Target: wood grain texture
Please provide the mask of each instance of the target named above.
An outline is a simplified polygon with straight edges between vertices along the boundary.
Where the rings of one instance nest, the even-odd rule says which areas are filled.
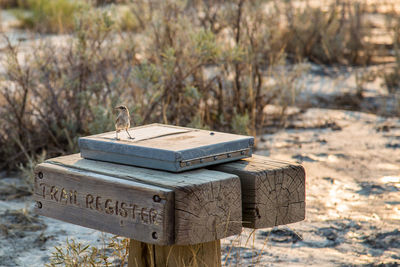
[[[117,181],[136,183],[141,185],[157,188],[173,204],[166,206],[167,211],[171,205],[173,215],[169,218],[165,218],[162,222],[168,222],[164,229],[172,229],[172,239],[168,239],[171,235],[165,234],[168,238],[162,238],[162,242],[157,237],[157,240],[140,239],[131,235],[121,234],[146,243],[169,245],[173,244],[182,245],[202,243],[212,241],[236,234],[241,232],[242,211],[241,204],[241,192],[240,179],[235,175],[210,170],[202,169],[180,173],[173,173],[117,164],[84,159],[76,154],[52,159],[38,166],[37,172],[42,171],[45,175],[52,170],[42,169],[44,165],[53,168],[64,168],[79,173],[80,177],[78,184],[88,188],[93,185],[86,186],[86,182],[101,176],[111,177]],[[102,185],[95,189],[106,191],[114,185],[110,184],[106,187]],[[151,236],[154,230],[142,230],[142,235]],[[109,229],[109,233],[114,231],[114,226]],[[123,192],[125,188],[120,188],[118,192]],[[151,192],[150,201],[155,192]],[[173,196],[168,196],[169,192],[173,192]],[[68,174],[59,179],[66,179]],[[58,220],[64,218],[57,215]],[[132,197],[137,193],[131,193]],[[144,198],[149,199],[147,194]],[[57,212],[52,210],[52,214]],[[164,216],[168,215],[160,212]],[[49,211],[46,216],[50,216]]]
[[[166,267],[164,266],[173,267],[184,267],[188,266],[195,267],[221,267],[221,249],[220,240],[213,241],[194,245],[181,246],[177,245],[167,246],[151,245],[130,239],[128,266],[131,267]]]
[[[38,214],[102,231],[137,239],[145,242],[161,244],[170,244],[174,242],[174,231],[173,227],[174,213],[174,195],[172,190],[164,188],[116,178],[111,176],[103,175],[47,163],[42,163],[36,168],[34,198],[37,202],[35,210]],[[156,195],[160,201],[154,201]]]
[[[195,185],[188,187],[180,187],[175,189],[175,238],[176,244],[196,244],[211,241],[240,233],[242,227],[241,223],[242,219],[241,192],[239,177],[238,179],[227,179]]]
[[[218,165],[210,167],[211,169],[238,175],[241,179],[242,193],[243,219],[243,226],[256,229],[292,223],[304,220],[305,216],[305,169],[300,165],[287,162],[270,159],[266,157],[253,154],[252,158],[243,159],[235,162]]]

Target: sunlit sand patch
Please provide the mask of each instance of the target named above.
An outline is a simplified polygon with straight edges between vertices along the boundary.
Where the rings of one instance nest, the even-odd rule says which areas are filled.
[[[382,219],[378,214],[374,213],[367,213],[363,214],[358,212],[355,212],[351,214],[351,219],[355,221],[373,222],[378,222],[382,221]],[[364,211],[365,213],[365,210]]]
[[[394,185],[395,186],[400,188],[400,176],[385,176],[381,178],[381,181],[385,183],[393,183]]]
[[[324,153],[319,153],[321,154],[314,154],[300,155],[305,158],[306,157],[312,161],[330,162],[338,162],[340,157],[336,155],[330,154],[329,155]]]
[[[350,188],[349,187],[343,184],[336,181],[335,181],[330,190],[329,191],[329,196],[327,199],[326,206],[334,209],[328,212],[330,217],[339,217],[343,215],[343,213],[349,210],[349,203],[348,199],[351,199],[351,194],[345,191]]]
[[[389,215],[389,219],[398,220],[400,220],[400,209],[398,207],[394,207],[396,208],[393,208],[393,213]]]
[[[399,166],[393,164],[387,163],[378,163],[377,166],[379,169],[392,170],[399,170],[400,168]]]
[[[329,155],[327,159],[329,162],[335,162],[339,161],[339,160],[338,156],[334,155]]]
[[[381,178],[381,181],[385,183],[400,183],[400,176],[385,176]]]

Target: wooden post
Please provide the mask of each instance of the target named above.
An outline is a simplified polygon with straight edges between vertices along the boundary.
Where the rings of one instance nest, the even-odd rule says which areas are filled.
[[[130,241],[129,254],[128,267],[166,267],[164,266],[173,267],[184,267],[188,266],[195,267],[221,267],[221,249],[220,240],[216,240],[210,242],[184,246],[179,245],[163,246],[149,244],[131,239]]]
[[[37,202],[35,210],[41,215],[130,238],[128,266],[156,267],[161,266],[179,267],[188,266],[221,267],[221,254],[220,239],[240,233],[243,226],[256,229],[297,222],[305,218],[305,171],[301,165],[278,161],[255,155],[250,158],[211,167],[179,173],[174,173],[85,159],[76,154],[48,160],[36,167],[34,198]]]

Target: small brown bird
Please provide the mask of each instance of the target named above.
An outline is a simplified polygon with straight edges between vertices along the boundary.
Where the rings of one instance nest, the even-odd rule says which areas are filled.
[[[119,140],[118,135],[118,134],[121,130],[125,130],[127,133],[130,139],[133,139],[129,133],[128,130],[130,126],[130,116],[129,111],[126,106],[122,105],[115,107],[115,110],[118,110],[119,112],[118,116],[115,123],[116,133],[116,139]]]

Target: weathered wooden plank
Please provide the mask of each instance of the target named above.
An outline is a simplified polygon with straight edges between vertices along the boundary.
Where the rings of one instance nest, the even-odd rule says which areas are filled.
[[[37,202],[35,211],[39,214],[75,224],[151,243],[162,244],[173,244],[174,197],[173,190],[108,176],[47,163],[43,163],[36,168],[34,197]]]
[[[188,266],[195,267],[221,267],[221,249],[220,240],[216,240],[210,242],[193,245],[182,246],[178,245],[167,246],[151,245],[130,239],[128,266],[131,267],[140,267],[144,266],[149,267],[165,266],[172,267],[184,267]]]
[[[197,185],[231,178],[237,176],[212,170],[201,169],[193,170],[180,173],[175,173],[151,169],[100,161],[84,159],[78,154],[74,154],[72,155],[59,157],[47,160],[46,162],[57,165],[70,167],[71,168],[117,177],[123,179],[170,188],[175,188],[181,186]]]
[[[163,219],[171,223],[173,231],[173,240],[147,240],[139,239],[128,235],[124,235],[140,241],[156,244],[176,244],[181,245],[203,243],[240,233],[242,216],[241,207],[241,190],[239,178],[235,175],[210,170],[202,169],[180,173],[173,173],[105,162],[83,159],[77,154],[51,159],[44,164],[70,169],[82,174],[79,183],[75,181],[78,185],[85,186],[87,178],[97,179],[97,175],[111,177],[119,181],[133,182],[159,188],[166,192],[173,191],[173,198],[168,198],[172,203],[173,219]],[[99,185],[106,192],[112,185],[106,187]],[[125,191],[121,187],[118,192]],[[131,193],[133,200],[135,193]],[[150,196],[151,202],[154,194]],[[115,231],[112,227],[109,231]]]
[[[233,162],[210,167],[211,169],[238,175],[241,180],[242,192],[243,222],[243,226],[256,229],[292,223],[304,220],[305,216],[305,170],[301,165],[287,162],[270,159],[266,157],[253,154],[251,158],[244,159]]]

